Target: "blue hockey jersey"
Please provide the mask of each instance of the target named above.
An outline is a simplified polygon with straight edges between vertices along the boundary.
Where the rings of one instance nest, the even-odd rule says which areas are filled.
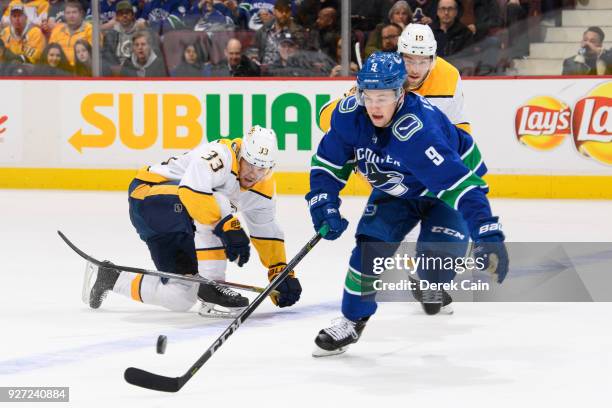
[[[461,212],[472,232],[481,219],[492,215],[486,195],[488,187],[481,177],[486,173],[486,167],[477,146],[470,135],[453,125],[441,111],[418,94],[407,93],[401,106],[396,112],[390,125],[384,128],[376,128],[370,120],[364,107],[357,104],[355,96],[343,98],[333,111],[330,130],[325,134],[312,160],[310,178],[311,190],[326,192],[337,195],[344,186],[355,166],[374,188],[403,199],[412,199],[424,196],[435,197]]]

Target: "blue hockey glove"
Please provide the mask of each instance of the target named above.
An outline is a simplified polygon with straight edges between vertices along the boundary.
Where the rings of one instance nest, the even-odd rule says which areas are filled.
[[[348,221],[342,218],[339,211],[340,201],[338,197],[326,192],[316,191],[310,191],[305,197],[308,203],[315,231],[319,231],[323,224],[328,224],[329,230],[322,238],[329,240],[335,240],[345,231],[348,225]]]
[[[228,259],[230,262],[236,261],[239,267],[248,262],[250,255],[250,240],[242,228],[239,220],[231,215],[229,215],[220,220],[212,232],[221,239],[225,248],[225,252]]]
[[[482,257],[484,261],[484,269],[497,277],[497,282],[502,283],[506,276],[509,266],[509,260],[507,250],[504,243],[505,237],[501,229],[501,225],[498,221],[498,217],[489,217],[481,220],[477,230],[472,232],[472,237],[474,241],[473,252],[474,257]]]
[[[300,282],[295,276],[292,270],[287,277],[278,285],[276,289],[281,295],[270,295],[272,302],[281,308],[293,305],[299,300],[302,290]],[[279,274],[281,273],[286,266],[286,264],[279,264],[269,268],[268,274],[268,278],[270,282]]]

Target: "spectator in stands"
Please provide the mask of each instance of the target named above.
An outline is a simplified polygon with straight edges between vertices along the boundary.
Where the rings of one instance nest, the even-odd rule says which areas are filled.
[[[339,30],[336,9],[329,7],[320,9],[315,24],[316,29],[311,32],[311,35],[316,43],[315,49],[319,49],[331,58],[335,57],[336,39],[339,34]]]
[[[458,3],[454,0],[439,0],[437,11],[437,19],[431,25],[431,27],[438,45],[437,50],[437,55],[445,58],[455,55],[464,50],[472,44],[473,40],[473,34],[467,27],[458,20]]]
[[[245,9],[249,15],[248,29],[255,31],[259,30],[263,26],[269,23],[274,18],[273,11],[275,0],[240,0],[240,7]]]
[[[240,41],[236,39],[230,39],[228,42],[224,52],[225,58],[215,65],[211,67],[210,75],[216,77],[255,77],[260,76],[260,69],[258,65],[242,53],[242,45]]]
[[[0,37],[6,46],[12,53],[21,58],[21,62],[33,64],[37,63],[42,53],[46,43],[45,38],[40,28],[31,24],[28,20],[23,4],[13,2],[10,6],[10,24],[1,31]]]
[[[164,62],[160,56],[158,56],[152,48],[152,37],[150,32],[145,30],[140,30],[133,35],[132,48],[133,52],[131,58],[126,59],[122,65],[120,76],[133,77],[165,77],[167,74]]]
[[[35,76],[48,76],[53,77],[60,76],[58,77],[71,76],[72,68],[64,51],[62,46],[56,43],[49,43],[43,51],[42,56],[38,64],[34,68],[32,75]]]
[[[500,62],[501,42],[500,38],[495,35],[500,30],[502,25],[501,14],[497,0],[463,0],[462,3],[463,12],[460,20],[473,34],[473,39],[474,45],[473,52],[477,59],[477,75],[496,74]]]
[[[75,63],[73,71],[75,76],[84,77],[91,77],[93,72],[92,65],[92,47],[86,40],[80,39],[75,43],[74,47]]]
[[[376,35],[373,31],[368,39],[368,43],[365,50],[366,58],[375,51],[379,51],[392,52],[397,51],[398,40],[403,30],[400,26],[394,23],[389,23],[382,26],[380,34]],[[378,43],[374,42],[378,37]]]
[[[116,10],[115,23],[111,29],[104,32],[102,55],[102,59],[105,65],[114,66],[121,65],[127,59],[131,57],[132,53],[132,40],[135,33],[138,29],[136,25],[136,21],[134,9],[129,0],[122,0],[117,3]],[[154,48],[159,48],[159,46],[154,40]]]
[[[195,2],[187,17],[189,26],[193,26],[194,31],[216,32],[214,31],[227,31],[234,30],[235,26],[232,17],[231,10],[224,5],[223,1],[217,0],[200,0]]]
[[[64,16],[65,0],[49,0],[49,7],[47,19],[43,20],[41,24],[41,29],[46,36],[49,36],[52,31],[58,23],[64,22]]]
[[[18,4],[22,5],[24,9],[23,10],[27,17],[30,24],[39,26],[47,19],[49,7],[49,4],[47,0],[12,0],[9,4],[4,13],[2,19],[3,26],[10,24],[10,18],[9,14],[12,6]]]
[[[506,7],[506,24],[508,28],[509,49],[508,52],[510,58],[521,58],[529,55],[529,41],[527,19],[529,15],[531,0],[508,0]]]
[[[393,5],[389,11],[388,17],[387,21],[397,26],[392,28],[389,27],[389,23],[381,23],[376,26],[375,30],[370,33],[365,48],[365,52],[366,58],[375,51],[380,50],[392,50],[397,47],[397,39],[403,30],[412,20],[413,16],[411,8],[406,1],[400,0]],[[400,28],[400,32],[395,38],[396,27]],[[384,36],[382,32],[385,27],[387,32]],[[382,37],[387,37],[386,42]]]
[[[258,11],[257,15],[261,25],[260,28],[266,25],[271,24],[274,19],[274,17],[273,6],[269,8],[263,7]],[[249,27],[251,29],[252,29],[250,25]],[[259,28],[258,29],[253,31],[257,31]]]
[[[280,45],[279,49],[280,59],[268,67],[267,74],[274,76],[291,76],[295,77],[314,76],[328,76],[334,65],[333,59],[321,52],[308,50],[300,50],[295,38],[289,33],[286,33],[284,38],[280,41]]]
[[[3,41],[0,38],[0,76],[27,76],[33,66],[22,63],[20,58],[15,55],[8,49],[6,47]]]
[[[294,39],[299,48],[304,48],[304,33],[302,27],[293,22],[291,18],[291,8],[288,0],[277,0],[274,9],[274,20],[269,24],[264,26],[256,32],[255,41],[255,47],[257,47],[259,54],[259,62],[265,65],[269,65],[278,62],[280,58],[279,52],[280,44],[280,40],[288,34]]]
[[[338,36],[337,41],[335,61],[336,65],[332,69],[330,73],[330,77],[335,77],[341,75],[342,68],[341,64],[342,54],[342,40],[340,36]],[[355,60],[355,53],[353,48],[351,48],[351,59],[349,65],[349,71],[350,75],[354,76],[358,73],[359,68]]]
[[[408,0],[408,3],[411,8],[413,12],[413,18],[412,22],[422,24],[429,25],[436,19],[437,13],[437,0]]]
[[[339,0],[303,0],[299,5],[295,17],[296,22],[307,30],[313,30],[317,28],[315,24],[319,17],[319,13],[322,9],[331,8],[335,10],[337,15],[340,5]]]
[[[612,51],[603,49],[603,43],[605,35],[602,29],[596,26],[591,26],[583,34],[583,38],[580,44],[581,48],[575,56],[564,59],[562,75],[612,75]]]
[[[84,10],[82,4],[78,1],[70,0],[66,2],[64,13],[65,23],[60,23],[56,25],[51,34],[49,42],[59,44],[62,48],[70,64],[74,66],[74,45],[78,39],[84,39],[91,44],[92,38],[92,27],[90,23],[84,21]]]
[[[172,71],[170,76],[175,77],[200,77],[204,76],[204,68],[203,53],[198,42],[191,44],[187,44],[184,49],[181,57],[181,61],[177,67]]]
[[[116,12],[117,0],[99,0],[99,7],[100,29],[103,30],[107,30],[112,28],[115,23]]]
[[[351,1],[351,26],[353,30],[370,31],[375,30],[376,25],[384,21],[388,17],[388,13],[392,5],[393,1],[387,0],[369,0],[365,1]]]
[[[76,41],[74,48],[75,60],[74,72],[75,76],[84,77],[89,77],[93,76],[93,71],[92,46],[84,38]],[[100,75],[103,76],[111,76],[110,68],[106,65],[102,63]]]
[[[237,0],[224,0],[224,5],[229,11],[229,16],[231,17],[236,28],[242,30],[248,30],[248,24],[250,19],[250,15],[243,7],[239,7]]]
[[[184,29],[188,26],[185,21],[187,13],[190,8],[189,0],[146,0],[137,21],[138,27],[144,27],[145,22],[151,30],[161,35],[166,30]]]

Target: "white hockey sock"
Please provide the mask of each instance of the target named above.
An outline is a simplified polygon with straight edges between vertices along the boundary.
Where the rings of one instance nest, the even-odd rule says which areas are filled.
[[[122,272],[119,277],[113,289],[114,292],[143,303],[161,306],[174,311],[187,311],[195,304],[197,296],[198,284],[174,279],[169,279],[167,283],[163,284],[161,278],[154,276],[126,272]]]

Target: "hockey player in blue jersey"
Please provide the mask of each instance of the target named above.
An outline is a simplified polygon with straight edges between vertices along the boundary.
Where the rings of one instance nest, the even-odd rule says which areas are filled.
[[[488,188],[482,177],[487,170],[477,146],[470,135],[454,126],[443,113],[418,94],[404,92],[402,86],[407,74],[401,56],[396,53],[377,52],[370,56],[357,76],[357,93],[342,100],[332,113],[331,128],[324,136],[313,158],[310,176],[310,191],[306,196],[315,230],[327,223],[330,230],[324,239],[336,240],[349,225],[341,216],[339,194],[355,165],[374,188],[356,230],[356,245],[351,254],[342,301],[342,317],[335,320],[332,326],[321,330],[315,340],[316,346],[313,355],[317,357],[343,353],[351,343],[357,342],[368,320],[377,309],[373,284],[378,278],[372,270],[371,251],[363,251],[364,243],[398,243],[384,246],[388,252],[384,256],[391,256],[406,234],[420,222],[421,228],[416,250],[421,255],[463,257],[467,251],[469,237],[474,241],[473,254],[484,259],[484,268],[495,275],[498,284],[504,280],[508,267],[508,257],[498,217],[493,216],[486,195]],[[450,282],[454,277],[454,270],[436,270],[436,262],[427,268],[418,268],[419,277],[432,283]],[[427,313],[434,314],[441,309],[444,291],[432,290],[423,293],[423,305]]]

